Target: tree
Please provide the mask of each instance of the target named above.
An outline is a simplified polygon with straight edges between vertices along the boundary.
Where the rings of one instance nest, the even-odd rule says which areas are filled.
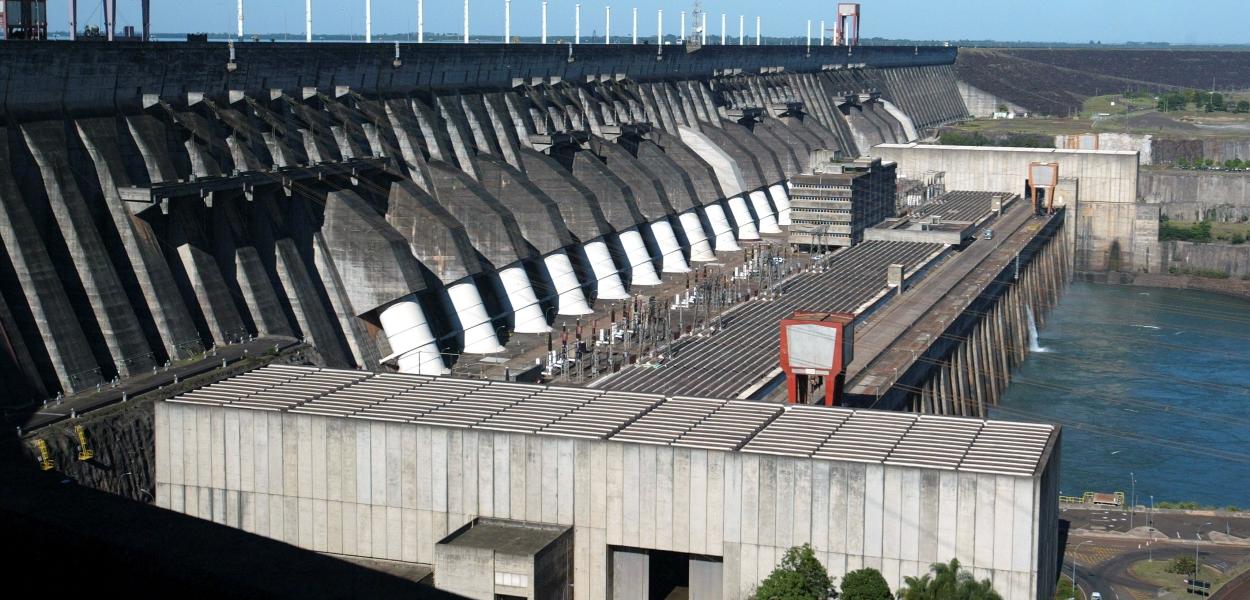
[[[1242,113],[1250,113],[1250,101],[1245,100],[1237,101],[1237,112]]]
[[[1195,560],[1187,556],[1178,556],[1171,561],[1168,567],[1168,571],[1174,573],[1192,576],[1195,572]]]
[[[905,577],[905,586],[895,595],[900,600],[1001,600],[1001,596],[993,590],[992,583],[988,580],[977,581],[971,573],[962,569],[958,559],[953,559],[948,563],[933,563],[930,568],[932,575],[926,574],[920,577]]]
[[[882,575],[876,569],[864,568],[846,574],[843,578],[841,585],[841,600],[893,600],[893,596],[890,591],[889,586]]]
[[[833,583],[825,568],[816,558],[810,543],[802,546],[792,547],[787,551],[780,564],[770,575],[759,584],[754,596],[756,600],[824,600],[836,594]]]

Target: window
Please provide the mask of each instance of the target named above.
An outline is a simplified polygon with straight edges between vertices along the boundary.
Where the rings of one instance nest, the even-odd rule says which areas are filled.
[[[509,573],[503,572],[495,572],[494,578],[495,585],[522,588],[528,588],[528,575],[524,574]]]

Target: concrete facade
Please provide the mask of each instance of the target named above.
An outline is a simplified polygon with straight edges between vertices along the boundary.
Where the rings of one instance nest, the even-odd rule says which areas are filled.
[[[873,148],[873,155],[899,163],[899,177],[918,178],[928,171],[944,171],[948,189],[1024,194],[1030,162],[1058,162],[1061,181],[1055,199],[1056,206],[1066,206],[1071,210],[1067,236],[1073,247],[1077,270],[1097,271],[1142,270],[1148,266],[1147,257],[1136,251],[1157,241],[1157,233],[1138,229],[1138,153],[1129,151],[1055,150],[1022,148],[968,147],[910,144],[882,144]]]
[[[809,542],[835,577],[865,565],[879,569],[894,589],[905,576],[925,573],[930,563],[958,558],[979,578],[989,578],[1007,600],[1050,598],[1056,571],[1058,430],[1050,426],[1026,426],[1032,434],[983,421],[860,411],[853,417],[893,423],[873,436],[902,435],[889,459],[831,459],[774,449],[798,431],[831,433],[822,449],[855,442],[853,425],[830,431],[828,417],[852,412],[806,407],[819,413],[788,410],[746,440],[724,450],[673,443],[627,442],[556,434],[491,430],[485,425],[468,428],[322,414],[312,405],[298,413],[246,403],[209,405],[202,399],[159,403],[156,408],[157,505],[318,551],[413,562],[435,563],[437,541],[478,516],[572,526],[575,598],[610,598],[609,547],[648,548],[721,558],[724,598],[743,598],[774,568],[787,548]],[[980,430],[963,460],[930,462],[915,444],[934,434],[950,442]],[[992,466],[1013,453],[1011,447],[1040,434],[1025,461],[1007,469]]]

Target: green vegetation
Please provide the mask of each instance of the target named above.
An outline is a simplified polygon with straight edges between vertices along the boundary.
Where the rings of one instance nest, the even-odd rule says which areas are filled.
[[[1177,241],[1212,242],[1212,228],[1210,220],[1197,223],[1187,223],[1171,221],[1165,218],[1160,221],[1159,228],[1159,241]]]
[[[877,570],[870,568],[864,568],[845,574],[841,586],[841,600],[893,600],[893,596],[890,591],[889,586],[882,575]]]
[[[1192,501],[1160,501],[1155,503],[1154,508],[1159,509],[1203,510],[1221,510],[1229,512],[1239,512],[1239,507],[1232,505],[1221,507],[1202,505]],[[1227,278],[1226,273],[1222,278]]]
[[[1196,170],[1235,170],[1250,169],[1250,160],[1244,160],[1237,158],[1226,160],[1222,163],[1217,163],[1212,159],[1196,159],[1192,162],[1185,158],[1181,158],[1176,161],[1175,166],[1181,169],[1187,170],[1191,169]]]
[[[1227,279],[1231,276],[1226,272],[1208,269],[1193,269],[1187,268],[1169,267],[1168,272],[1174,275],[1188,275],[1212,279]]]
[[[1130,566],[1129,571],[1134,577],[1170,593],[1169,597],[1187,597],[1185,579],[1194,576],[1194,560],[1192,556],[1175,558],[1169,561],[1159,560],[1152,561],[1142,560]],[[1212,592],[1218,591],[1222,586],[1250,568],[1250,563],[1244,563],[1222,571],[1213,567],[1204,561],[1200,566],[1199,578],[1212,582]]]
[[[1193,575],[1195,571],[1196,567],[1194,559],[1187,556],[1177,556],[1170,561],[1167,568],[1167,572],[1176,574],[1189,575]]]
[[[1184,111],[1192,104],[1197,111],[1208,112],[1221,112],[1244,113],[1250,112],[1250,101],[1244,100],[1235,101],[1218,92],[1210,92],[1198,90],[1189,90],[1185,91],[1173,91],[1159,96],[1155,107],[1160,111],[1168,112],[1175,111]]]
[[[769,576],[760,583],[754,595],[755,600],[825,600],[835,593],[833,582],[823,565],[817,560],[809,543],[802,546],[792,547],[787,551],[780,564]]]
[[[941,144],[959,146],[998,146],[1036,148],[1054,148],[1053,137],[1041,135],[1015,132],[1009,132],[1001,135],[987,136],[978,131],[968,132],[956,130],[946,130],[941,133],[939,140]]]
[[[994,590],[992,584],[988,579],[977,581],[971,573],[962,569],[958,559],[953,559],[948,563],[935,563],[930,567],[931,574],[926,574],[919,578],[909,576],[905,578],[905,585],[897,594],[898,600],[928,600],[932,599],[953,600],[1001,600],[1001,596]]]
[[[1215,241],[1227,242],[1234,245],[1243,244],[1250,240],[1250,223],[1240,222],[1224,222],[1202,221],[1197,223],[1172,221],[1163,216],[1160,221],[1159,237],[1160,241],[1185,241],[1201,243],[1209,243]]]
[[[1061,577],[1057,584],[1054,596],[1054,600],[1066,600],[1073,597],[1077,600],[1084,600],[1085,596],[1078,588],[1074,588],[1071,580],[1066,577]]]

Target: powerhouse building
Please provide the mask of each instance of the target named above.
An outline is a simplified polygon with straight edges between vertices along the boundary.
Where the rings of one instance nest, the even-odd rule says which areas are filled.
[[[663,598],[671,588],[686,587],[691,598],[744,598],[775,567],[787,548],[809,542],[835,577],[864,566],[879,568],[893,589],[934,562],[956,558],[1009,599],[1050,599],[1058,567],[1057,493],[1060,430],[1056,426],[884,412],[458,379],[434,376],[269,366],[186,393],[155,405],[157,505],[310,549],[333,554],[432,564],[437,586],[473,597]],[[551,568],[564,574],[553,584]]]
[[[839,159],[832,151],[816,151],[811,160],[813,172],[792,177],[790,243],[805,246],[851,246],[864,240],[864,230],[894,215],[897,192],[896,186],[895,163],[874,158]]]

